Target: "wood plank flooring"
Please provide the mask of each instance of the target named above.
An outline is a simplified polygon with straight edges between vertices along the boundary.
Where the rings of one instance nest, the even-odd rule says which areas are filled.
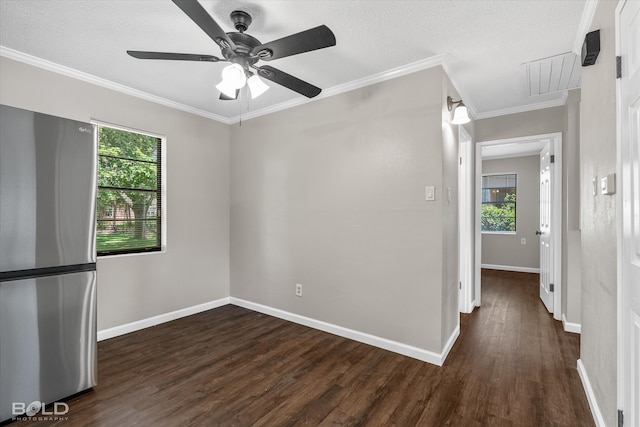
[[[484,270],[483,275],[483,306],[461,318],[461,334],[442,368],[380,349],[230,305],[99,343],[99,385],[91,391],[66,400],[70,408],[67,420],[32,422],[27,425],[92,426],[462,426],[594,426],[576,368],[579,351],[579,336],[563,332],[561,323],[553,320],[538,299],[538,275]],[[20,420],[10,425],[25,425]]]

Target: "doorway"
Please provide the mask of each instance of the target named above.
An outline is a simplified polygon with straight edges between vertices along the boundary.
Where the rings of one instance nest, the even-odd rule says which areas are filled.
[[[475,224],[474,231],[475,237],[474,288],[466,290],[474,296],[473,305],[481,306],[482,230],[482,191],[483,157],[506,158],[530,155],[534,156],[544,155],[545,147],[549,146],[549,160],[552,164],[548,178],[549,182],[548,215],[549,227],[546,238],[540,240],[548,244],[544,265],[548,275],[546,284],[541,281],[540,297],[544,300],[545,295],[548,303],[547,307],[556,320],[561,320],[561,243],[562,235],[561,231],[562,185],[562,138],[561,133],[554,133],[541,135],[481,142],[476,145],[475,162]],[[535,241],[536,245],[540,245],[541,241]]]

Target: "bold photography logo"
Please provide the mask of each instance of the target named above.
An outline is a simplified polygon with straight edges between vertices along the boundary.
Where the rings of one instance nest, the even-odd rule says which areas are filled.
[[[47,420],[52,419],[58,420],[63,418],[61,416],[66,415],[69,411],[69,404],[62,402],[54,402],[49,410],[47,410],[45,402],[38,401],[34,401],[28,404],[21,402],[12,402],[12,413],[15,419],[19,419],[22,417],[36,417],[39,419],[43,419]]]

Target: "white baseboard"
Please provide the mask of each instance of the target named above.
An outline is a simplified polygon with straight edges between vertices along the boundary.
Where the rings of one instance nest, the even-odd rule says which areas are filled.
[[[581,324],[568,322],[566,318],[566,316],[563,312],[562,317],[562,319],[563,327],[566,332],[581,334]]]
[[[597,427],[606,427],[603,417],[596,400],[595,395],[590,382],[585,368],[580,358],[577,362],[577,368],[583,387],[585,391],[594,421]]]
[[[441,366],[443,365],[445,360],[460,334],[460,325],[458,322],[458,324],[449,338],[441,354],[440,355],[440,362],[437,366]]]
[[[230,297],[220,299],[197,305],[170,312],[118,326],[99,331],[97,333],[97,340],[100,341],[115,337],[177,319],[205,311],[223,306],[230,303]]]
[[[238,298],[230,297],[230,303],[238,306],[285,320],[343,337],[384,349],[407,356],[439,366],[442,366],[448,354],[460,333],[460,329],[458,325],[448,340],[443,350],[440,354],[366,333],[350,329],[322,321],[303,316]]]
[[[299,315],[234,297],[227,297],[221,299],[159,315],[103,330],[97,331],[97,340],[100,341],[126,334],[191,315],[223,306],[229,304],[235,305],[286,320],[309,327],[384,349],[439,366],[442,366],[444,362],[460,333],[460,328],[458,324],[447,342],[442,352],[438,354],[430,351],[347,328]]]
[[[497,265],[489,264],[481,264],[481,268],[487,269],[498,270],[518,272],[533,273],[539,273],[541,269],[537,268],[513,266]]]

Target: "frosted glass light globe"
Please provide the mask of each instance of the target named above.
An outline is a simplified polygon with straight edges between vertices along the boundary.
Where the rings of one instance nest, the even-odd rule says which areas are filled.
[[[222,77],[224,82],[231,87],[235,89],[239,89],[243,87],[246,83],[246,77],[245,72],[242,66],[238,64],[234,63],[224,68],[222,72]]]

